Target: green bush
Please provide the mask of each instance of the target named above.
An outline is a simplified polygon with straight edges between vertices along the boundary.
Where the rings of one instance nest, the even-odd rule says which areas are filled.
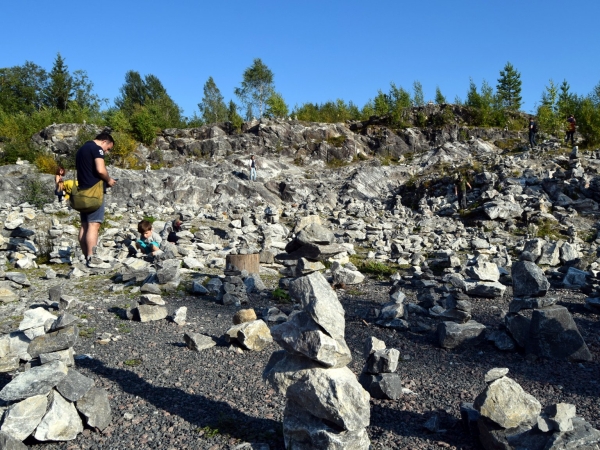
[[[22,194],[19,200],[22,203],[27,202],[40,210],[45,205],[54,201],[54,191],[53,186],[43,182],[39,177],[37,177],[26,181],[23,187]]]
[[[288,302],[290,301],[290,297],[288,293],[284,290],[278,287],[279,288],[274,289],[272,293],[273,298],[281,302]]]

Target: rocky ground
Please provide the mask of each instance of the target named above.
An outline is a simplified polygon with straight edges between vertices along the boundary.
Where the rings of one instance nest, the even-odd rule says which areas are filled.
[[[279,349],[274,342],[261,352],[243,351],[224,342],[221,337],[231,323],[231,317],[238,308],[219,304],[211,297],[190,296],[183,289],[164,296],[171,315],[182,305],[188,308],[188,323],[181,327],[168,320],[146,323],[121,319],[120,311],[140,294],[129,294],[129,287],[119,293],[109,292],[112,281],[100,275],[69,282],[60,271],[57,280],[44,280],[40,270],[37,278],[30,273],[34,298],[45,299],[47,289],[54,284],[62,284],[63,291],[84,301],[75,312],[85,323],[81,327],[81,336],[75,348],[77,369],[109,391],[114,421],[102,434],[87,430],[74,441],[62,443],[36,443],[31,437],[25,443],[39,449],[105,449],[109,448],[198,449],[226,449],[243,448],[243,443],[267,443],[271,449],[284,448],[281,425],[284,401],[260,376],[272,352]],[[492,367],[507,367],[511,377],[545,406],[558,401],[577,405],[577,414],[585,418],[596,428],[600,426],[600,384],[596,375],[600,372],[600,322],[583,307],[583,295],[569,291],[556,291],[560,304],[569,308],[595,360],[586,364],[531,359],[520,353],[504,353],[487,343],[461,351],[450,351],[439,348],[434,333],[401,332],[378,327],[364,320],[370,309],[388,301],[390,282],[370,277],[363,285],[337,291],[346,312],[346,340],[352,352],[351,370],[358,375],[364,364],[361,347],[368,336],[375,336],[400,351],[402,361],[398,370],[404,386],[414,392],[395,400],[371,400],[371,423],[367,432],[375,449],[392,448],[478,448],[460,422],[459,403],[472,401],[485,386],[484,375]],[[511,295],[502,300],[473,298],[473,319],[491,328],[498,328]],[[194,353],[184,345],[183,334],[187,331],[202,332],[219,340],[218,346]],[[284,312],[293,310],[294,304],[279,303],[268,295],[250,294],[249,306],[259,311],[265,306],[278,305]],[[423,426],[434,415],[440,419],[440,432],[431,432]],[[268,288],[275,288],[276,277],[263,277]],[[2,324],[9,329],[19,318],[14,316]],[[11,379],[5,374],[0,380],[0,389]]]
[[[363,343],[373,335],[401,353],[400,374],[405,392],[398,400],[371,400],[371,420],[367,431],[374,448],[478,448],[460,421],[460,403],[473,401],[486,386],[484,376],[491,368],[507,367],[512,378],[545,407],[560,402],[576,405],[577,415],[600,428],[600,320],[600,175],[600,150],[566,149],[560,139],[546,136],[535,150],[527,149],[520,132],[450,126],[435,132],[408,127],[397,134],[373,124],[305,124],[294,121],[259,121],[237,135],[217,126],[191,130],[166,130],[156,139],[165,165],[158,170],[108,169],[120,182],[106,194],[107,214],[96,253],[87,270],[77,243],[78,213],[43,196],[43,186],[52,184],[52,175],[39,174],[34,165],[25,162],[0,168],[0,339],[18,327],[26,310],[37,305],[51,309],[48,289],[60,285],[64,297],[81,301],[71,312],[80,318],[80,336],[75,346],[76,368],[109,392],[113,422],[101,431],[89,429],[66,443],[41,443],[27,437],[26,444],[39,449],[100,449],[111,448],[202,449],[283,448],[282,418],[286,399],[262,379],[263,370],[278,345],[273,342],[261,351],[247,351],[227,343],[223,337],[239,308],[255,308],[260,319],[264,307],[276,306],[287,314],[299,306],[272,296],[276,288],[286,288],[293,278],[322,270],[335,287],[346,314],[345,338],[354,358],[348,367],[358,376],[364,367]],[[265,290],[259,286],[248,295],[248,305],[224,305],[213,296],[191,294],[202,290],[206,275],[223,277],[227,257],[259,253]],[[184,219],[184,227],[165,261],[150,265],[129,254],[141,218],[152,218],[158,232],[176,216]],[[170,317],[180,307],[187,306],[187,324],[180,326],[167,318],[145,323],[123,319],[140,296],[140,287],[144,279],[163,295]],[[533,351],[499,350],[505,344],[524,346],[536,338],[528,327],[533,307],[539,315],[560,312],[566,332],[545,333],[554,360]],[[470,319],[496,341],[443,350],[436,329],[443,316],[462,325]],[[50,126],[32,139],[61,158],[76,151],[81,124]],[[0,390],[9,382],[15,370],[29,369],[31,354],[0,347]],[[184,345],[184,332],[211,335],[219,344],[198,353]],[[390,300],[390,275],[374,277],[381,267],[404,276],[398,285],[407,296],[382,309]],[[467,209],[460,209],[454,190],[460,177],[468,177]],[[564,340],[576,335],[569,313],[588,347],[575,338],[579,362],[567,362],[575,349]],[[248,154],[258,154],[258,182],[247,180]],[[145,162],[152,156],[142,145],[137,155]],[[246,287],[240,278],[236,288],[244,301]],[[527,324],[519,335],[518,319]]]

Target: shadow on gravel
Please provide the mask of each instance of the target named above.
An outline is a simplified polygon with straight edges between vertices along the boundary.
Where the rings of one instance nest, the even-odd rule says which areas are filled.
[[[283,442],[280,423],[273,420],[253,417],[240,412],[224,402],[212,400],[201,395],[190,394],[178,388],[154,386],[146,381],[138,375],[128,370],[108,367],[100,361],[92,358],[78,361],[78,365],[86,368],[105,378],[109,379],[118,384],[124,392],[142,398],[157,408],[178,416],[197,427],[197,432],[207,427],[211,430],[218,430],[219,434],[225,435],[248,442],[269,442],[272,448],[283,448]]]
[[[371,425],[396,435],[405,436],[410,436],[422,439],[427,439],[435,441],[442,441],[457,448],[464,448],[473,444],[472,438],[464,428],[460,420],[448,414],[444,410],[432,411],[428,411],[424,413],[420,413],[409,411],[401,411],[380,405],[371,405]],[[426,429],[425,424],[435,415],[438,420],[438,432],[433,432]],[[378,431],[374,431],[371,435],[372,439],[377,438]]]

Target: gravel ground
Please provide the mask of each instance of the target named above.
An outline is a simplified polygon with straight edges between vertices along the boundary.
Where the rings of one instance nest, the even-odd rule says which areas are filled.
[[[281,425],[284,401],[260,376],[272,352],[279,349],[275,342],[261,352],[240,352],[229,348],[220,338],[229,326],[237,308],[216,304],[213,299],[189,296],[181,291],[164,296],[171,314],[181,306],[188,306],[188,324],[182,327],[168,321],[144,323],[121,320],[117,312],[140,294],[108,292],[112,283],[104,277],[91,277],[71,288],[73,294],[87,300],[76,313],[89,322],[82,326],[82,336],[75,348],[78,355],[77,369],[96,380],[96,384],[109,390],[114,422],[102,433],[86,429],[75,441],[60,443],[39,443],[30,438],[26,443],[35,449],[233,449],[245,442],[268,443],[271,449],[284,449]],[[488,343],[467,350],[451,351],[438,348],[434,332],[398,332],[377,327],[364,320],[370,309],[388,300],[389,283],[370,280],[363,285],[338,293],[346,311],[346,338],[355,358],[349,367],[358,375],[363,367],[362,346],[366,337],[375,336],[401,351],[403,360],[398,370],[405,386],[415,392],[394,401],[372,400],[371,425],[368,430],[374,449],[461,449],[478,448],[460,424],[459,404],[464,401],[471,402],[484,387],[484,374],[493,367],[508,367],[510,376],[544,405],[559,402],[575,403],[579,415],[600,429],[600,320],[583,308],[583,295],[567,291],[551,291],[572,313],[594,357],[594,362],[584,364],[529,359],[520,353],[502,353]],[[473,299],[473,318],[489,327],[497,328],[508,305],[508,295],[505,300]],[[202,332],[219,339],[218,346],[198,353],[188,350],[183,344],[184,331]],[[275,303],[267,296],[252,295],[248,307],[260,308]],[[423,425],[434,414],[440,418],[441,432],[431,434]],[[121,337],[105,345],[96,343],[97,334],[106,332]],[[5,375],[0,381],[0,388],[10,380]],[[288,312],[293,305],[277,305]]]

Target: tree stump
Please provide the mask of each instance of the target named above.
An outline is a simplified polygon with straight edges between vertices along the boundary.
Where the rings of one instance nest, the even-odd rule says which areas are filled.
[[[226,266],[227,268],[231,267],[238,270],[245,270],[249,273],[254,273],[258,274],[260,270],[260,255],[257,253],[253,254],[242,254],[230,255],[232,254],[226,256]]]

